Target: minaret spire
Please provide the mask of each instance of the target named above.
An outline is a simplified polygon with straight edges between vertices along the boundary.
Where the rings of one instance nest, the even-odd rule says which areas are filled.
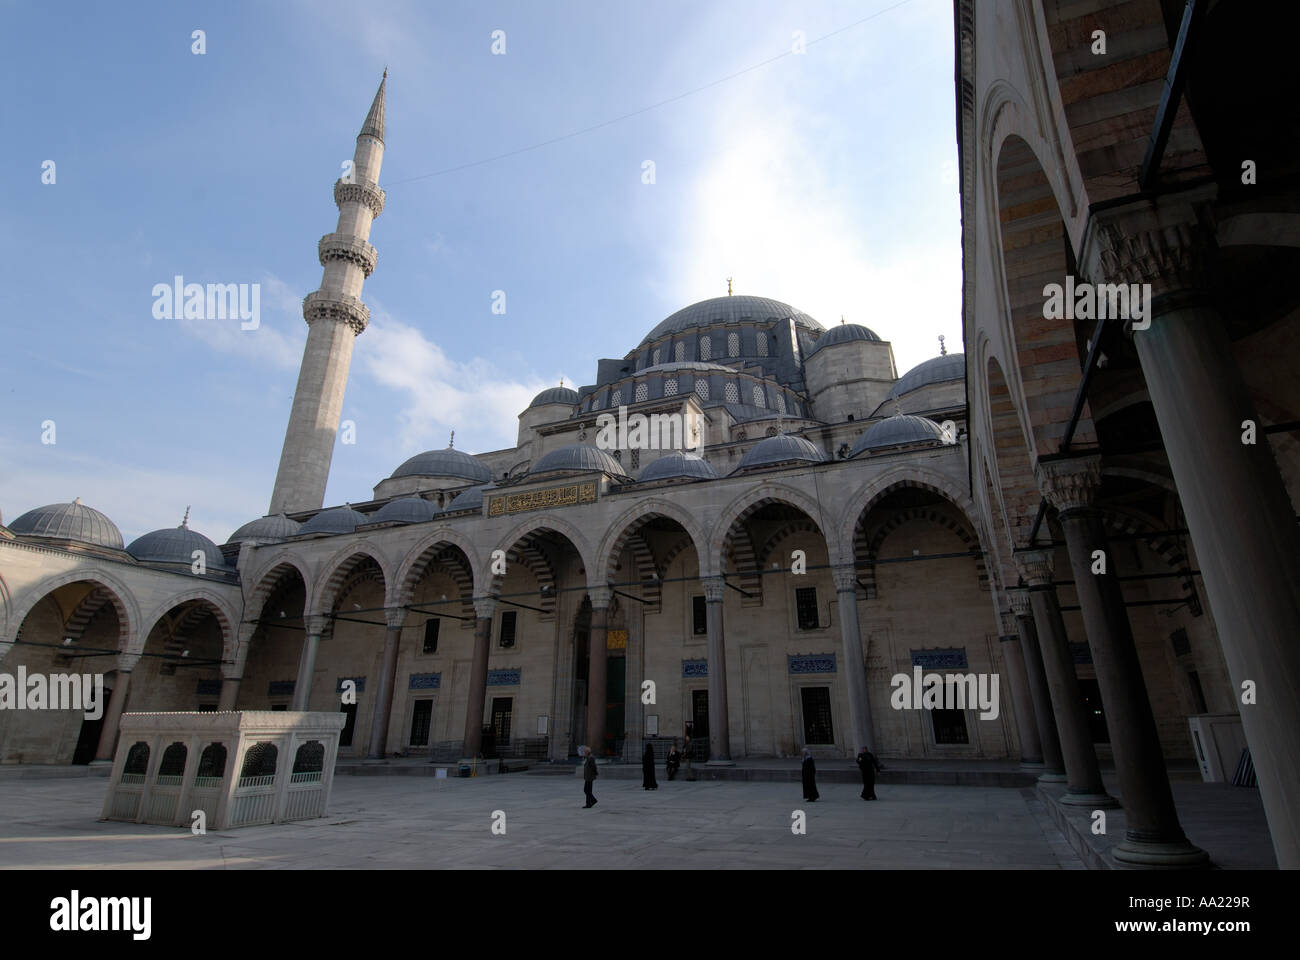
[[[385,194],[378,183],[384,153],[386,70],[358,135],[352,161],[334,187],[334,199],[339,211],[335,232],[324,235],[317,245],[323,272],[320,288],[303,299],[303,314],[309,329],[269,514],[290,513],[322,507],[355,337],[367,327],[370,312],[360,297],[364,281],[375,269],[378,253],[368,241],[372,222],[384,210]]]

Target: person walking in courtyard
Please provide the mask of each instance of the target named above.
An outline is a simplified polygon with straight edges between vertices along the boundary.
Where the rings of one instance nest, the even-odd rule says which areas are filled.
[[[802,751],[803,758],[802,763],[802,778],[804,799],[810,802],[814,802],[820,797],[815,782],[815,764],[811,753],[808,747],[804,747]]]
[[[681,756],[674,740],[666,759],[666,768],[669,782],[674,780],[681,762]]]
[[[651,742],[647,741],[645,747],[642,759],[643,775],[643,789],[648,790],[654,790],[658,787],[655,770],[655,759],[653,747]]]
[[[863,787],[861,798],[865,800],[877,800],[874,789],[875,779],[875,773],[883,768],[876,756],[864,746],[859,751],[856,762],[861,772]]]
[[[692,768],[693,754],[693,744],[690,736],[688,735],[685,740],[683,755],[685,768],[684,779],[693,782],[696,778]]]
[[[587,801],[583,809],[592,807],[598,802],[593,793],[593,784],[598,774],[594,755],[590,748],[583,746],[581,751],[585,757],[584,764],[584,790]]]

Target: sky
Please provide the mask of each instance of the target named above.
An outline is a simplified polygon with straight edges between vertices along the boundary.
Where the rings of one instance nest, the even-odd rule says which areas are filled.
[[[354,423],[354,444],[336,443],[325,503],[363,502],[406,457],[448,444],[474,454],[515,445],[518,415],[541,388],[594,383],[597,359],[626,356],[658,322],[685,305],[734,291],[786,301],[829,326],[845,318],[892,342],[899,373],[939,353],[938,335],[961,350],[961,269],[950,0],[726,0],[463,2],[88,3],[0,1],[0,115],[11,159],[0,185],[0,275],[8,301],[0,314],[0,515],[7,521],[42,504],[80,499],[114,519],[126,540],[182,521],[218,542],[268,508],[306,333],[300,300],[322,280],[315,243],[337,225],[332,195],[385,68],[389,70],[382,184],[388,203],[370,233],[379,263],[362,290],[372,323],[356,341],[341,419]],[[260,322],[155,318],[153,287],[181,275],[187,283],[259,284]],[[504,291],[505,314],[493,313],[494,292]]]

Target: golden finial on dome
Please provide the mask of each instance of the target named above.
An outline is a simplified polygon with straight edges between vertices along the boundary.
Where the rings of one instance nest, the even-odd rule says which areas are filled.
[[[946,356],[945,337],[941,333],[938,337],[940,346],[940,350],[941,356]]]
[[[732,282],[733,278],[729,277],[727,278],[728,288],[727,294],[729,296],[733,295],[732,288]]]
[[[449,441],[449,445],[448,449],[454,449],[454,436],[455,432],[453,429],[450,433]]]
[[[187,505],[183,519],[180,525],[181,528],[187,528],[189,513],[190,515],[190,507],[191,506]]]

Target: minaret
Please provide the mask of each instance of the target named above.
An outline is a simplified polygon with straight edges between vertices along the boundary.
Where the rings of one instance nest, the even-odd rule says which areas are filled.
[[[322,237],[317,248],[324,275],[319,289],[303,299],[303,312],[309,331],[269,511],[271,515],[321,508],[323,502],[355,337],[367,327],[370,312],[360,298],[364,280],[375,268],[378,253],[368,241],[372,222],[383,210],[386,195],[378,184],[384,149],[386,70],[357,140],[351,171],[334,184],[334,200],[339,209],[336,231]]]

